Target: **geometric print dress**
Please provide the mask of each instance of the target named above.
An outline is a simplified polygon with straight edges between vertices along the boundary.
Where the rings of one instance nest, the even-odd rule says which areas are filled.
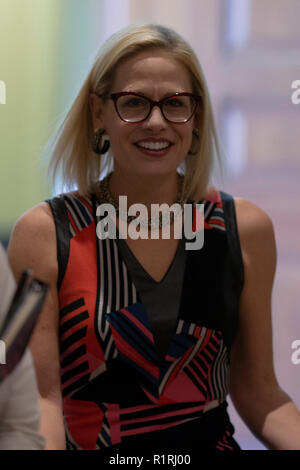
[[[100,219],[96,214],[99,203],[94,195],[83,196],[76,192],[66,193],[48,200],[55,222],[57,238],[59,313],[59,328],[61,383],[67,449],[99,450],[104,453],[112,450],[136,448],[154,448],[162,451],[178,449],[235,450],[240,449],[233,436],[234,430],[228,415],[226,398],[229,390],[230,348],[234,340],[238,322],[239,300],[243,284],[243,266],[233,198],[228,194],[213,188],[206,198],[200,202],[204,204],[204,243],[201,249],[187,251],[182,288],[175,330],[163,360],[158,361],[154,340],[147,312],[115,240],[97,238],[96,226]]]

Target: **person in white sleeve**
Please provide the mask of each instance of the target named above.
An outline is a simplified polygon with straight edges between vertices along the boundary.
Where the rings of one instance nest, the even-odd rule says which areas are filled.
[[[45,438],[39,433],[40,411],[38,400],[38,395],[35,371],[30,350],[27,348],[20,361],[0,385],[0,450],[43,450],[45,445]],[[6,312],[13,295],[16,287],[14,279],[7,260],[6,253],[0,243],[0,327],[2,323]],[[0,362],[0,367],[4,366]]]

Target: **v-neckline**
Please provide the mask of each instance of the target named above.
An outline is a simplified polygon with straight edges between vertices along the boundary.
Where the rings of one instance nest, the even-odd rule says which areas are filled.
[[[116,230],[118,242],[119,240],[121,244],[124,244],[125,248],[133,260],[136,265],[142,270],[144,274],[148,279],[149,281],[158,286],[164,283],[170,272],[173,268],[178,255],[183,243],[187,241],[185,237],[184,226],[184,220],[181,229],[181,237],[179,240],[176,251],[170,264],[166,272],[163,277],[160,281],[156,281],[145,268],[140,262],[126,242],[124,238],[120,237],[120,232],[117,225],[110,216],[111,221],[114,225]],[[97,220],[96,211],[97,213],[97,208],[100,203],[98,197],[94,194],[95,210],[95,216]],[[198,202],[205,204],[206,200],[205,198]],[[118,248],[118,244],[116,240],[113,241]],[[187,203],[194,203],[194,201],[188,200]],[[204,214],[204,220],[206,217]]]
[[[172,335],[170,336],[166,350],[162,359],[159,356],[154,337],[154,333],[152,329],[148,312],[145,307],[142,298],[140,290],[135,279],[131,279],[131,282],[134,287],[137,294],[137,304],[141,305],[145,313],[149,330],[152,340],[157,364],[159,368],[159,383],[161,378],[161,373],[160,368],[164,366],[166,360],[169,361],[169,354],[173,351],[178,328],[180,324],[181,319],[180,315],[182,310],[183,298],[186,295],[185,290],[185,273],[183,276],[183,283],[176,318],[175,327]],[[182,235],[179,241],[176,252],[168,269],[164,276],[159,282],[153,279],[151,275],[146,271],[127,244],[124,238],[118,238],[125,244],[125,248],[132,258],[137,266],[141,269],[147,278],[152,281],[155,285],[160,286],[170,274],[170,272],[173,268],[183,244],[186,240],[184,232],[184,223],[182,226]],[[112,239],[112,241],[120,255],[123,262],[125,264],[125,268],[131,278],[129,270],[116,239]],[[95,221],[100,217],[96,215],[99,202],[97,198],[95,198]],[[186,272],[190,253],[188,252],[187,254],[184,272]],[[118,237],[119,235],[119,230],[116,224],[114,223]]]
[[[140,262],[131,249],[124,239],[119,237],[120,232],[116,224],[117,237],[116,244],[120,243],[125,249],[132,259],[135,265],[140,269],[150,282],[158,286],[163,284],[174,268],[177,259],[179,255],[179,253],[182,248],[182,243],[185,241],[181,238],[184,238],[184,231],[182,226],[182,232],[181,237],[177,246],[176,251],[170,264],[166,272],[160,281],[155,280],[151,275]]]

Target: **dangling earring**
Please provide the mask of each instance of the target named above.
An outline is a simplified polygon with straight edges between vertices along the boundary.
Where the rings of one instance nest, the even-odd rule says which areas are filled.
[[[105,134],[105,130],[103,129],[96,129],[93,134],[92,143],[92,147],[93,151],[97,154],[105,154],[108,150],[110,146],[109,136]],[[101,140],[101,147],[99,150],[99,144]]]
[[[193,136],[196,140],[197,141],[195,147],[194,145],[194,149],[192,148],[193,146],[191,148],[188,153],[190,155],[196,155],[198,153],[200,146],[200,137],[199,133],[195,128],[192,132]]]

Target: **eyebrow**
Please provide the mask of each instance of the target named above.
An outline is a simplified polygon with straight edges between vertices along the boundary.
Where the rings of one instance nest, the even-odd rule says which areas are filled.
[[[189,93],[185,91],[171,91],[173,92],[169,92],[165,93],[161,99],[163,99],[169,96],[172,96],[176,94],[177,93]],[[124,92],[135,93],[149,98],[149,96],[142,92],[143,91],[129,90],[123,90]],[[191,93],[193,92],[188,92]]]

